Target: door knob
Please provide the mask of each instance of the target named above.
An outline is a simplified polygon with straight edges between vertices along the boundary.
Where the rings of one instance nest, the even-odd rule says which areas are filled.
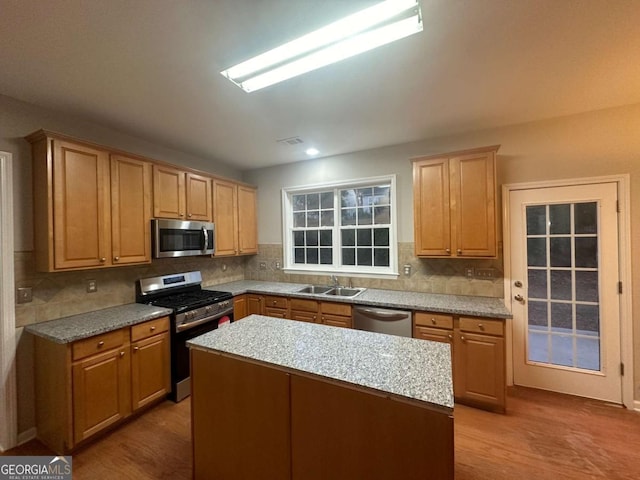
[[[523,286],[522,282],[518,280],[514,282],[514,286],[520,288]]]
[[[519,302],[524,302],[524,299],[522,295],[518,294],[514,296],[514,299]]]

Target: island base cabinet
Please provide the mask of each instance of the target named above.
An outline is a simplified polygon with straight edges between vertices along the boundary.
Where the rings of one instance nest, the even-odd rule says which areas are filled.
[[[313,378],[274,367],[253,363],[214,352],[191,349],[192,405],[192,426],[194,457],[194,478],[236,480],[258,478],[280,480],[353,479],[384,480],[399,478],[406,480],[440,480],[453,479],[454,469],[453,417],[451,413],[428,408],[417,402],[405,401],[332,381]]]
[[[221,479],[230,480],[239,479],[282,480],[291,478],[290,467],[289,375],[281,371],[207,352],[191,350],[192,426],[194,457],[194,479]]]
[[[291,375],[292,478],[298,480],[351,479],[384,480],[400,478],[404,480],[442,480],[454,478],[454,459],[453,418],[449,415],[388,397],[361,391],[343,386],[296,375]]]

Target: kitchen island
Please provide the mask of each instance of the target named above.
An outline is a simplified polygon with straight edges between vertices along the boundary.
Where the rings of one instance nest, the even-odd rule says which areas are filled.
[[[337,478],[402,479],[453,479],[453,397],[450,345],[255,315],[243,320],[191,340],[192,374],[192,419],[195,478],[320,479]]]

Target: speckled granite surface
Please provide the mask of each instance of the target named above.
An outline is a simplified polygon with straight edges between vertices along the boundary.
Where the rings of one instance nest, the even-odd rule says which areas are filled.
[[[307,284],[254,281],[248,280],[216,285],[210,289],[228,291],[236,295],[244,293],[251,293],[285,295],[293,297],[313,298],[327,301],[342,302],[358,305],[366,305],[455,314],[461,315],[482,316],[506,319],[512,316],[500,298],[439,294],[373,289],[368,289],[354,298],[345,298],[316,294],[304,294],[296,292]]]
[[[334,379],[425,402],[437,408],[452,409],[454,405],[451,364],[451,350],[448,344],[300,322],[257,315],[252,315],[240,321],[197,337],[187,343],[190,347],[208,351],[224,352],[294,370]]]
[[[57,343],[69,343],[74,341],[157,318],[172,313],[172,309],[134,303],[71,316],[36,324],[25,327],[26,331]]]

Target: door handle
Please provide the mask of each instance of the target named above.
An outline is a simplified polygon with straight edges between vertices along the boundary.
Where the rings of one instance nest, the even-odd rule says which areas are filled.
[[[518,294],[514,296],[514,299],[519,302],[524,303],[524,299],[522,295]]]

